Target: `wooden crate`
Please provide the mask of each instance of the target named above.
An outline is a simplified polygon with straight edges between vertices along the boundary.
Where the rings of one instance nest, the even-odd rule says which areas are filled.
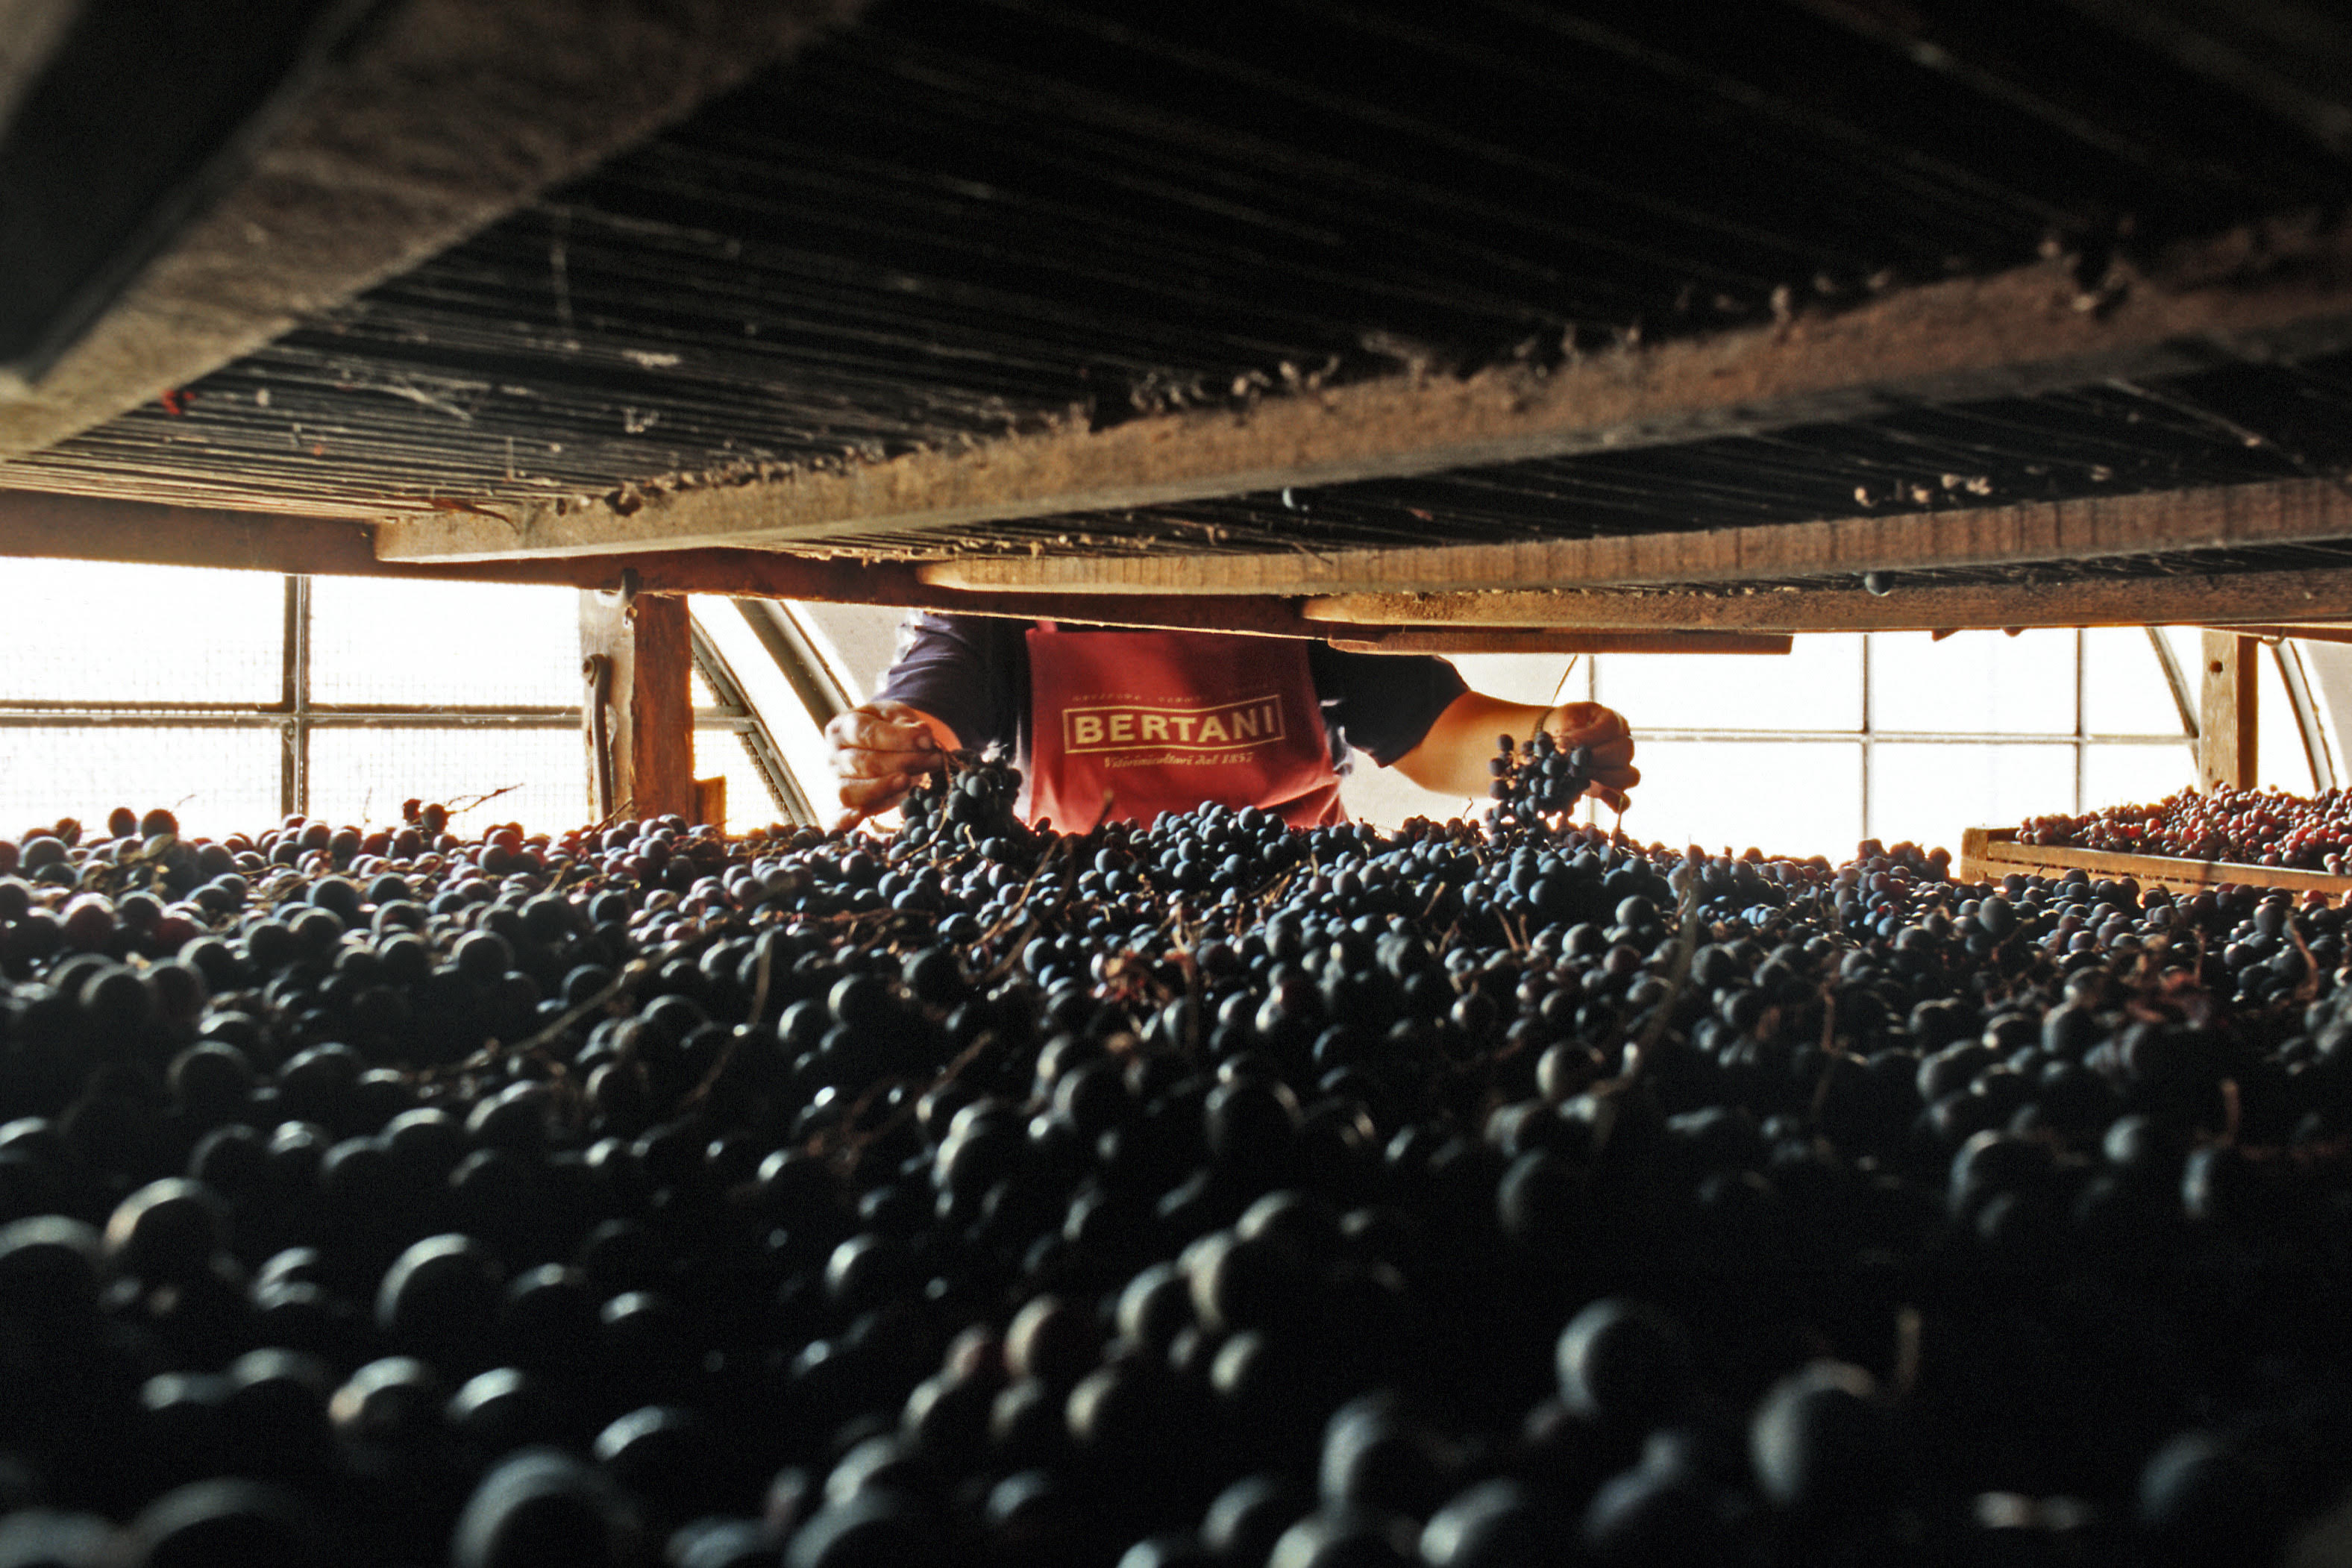
[[[2079,868],[2095,880],[2135,878],[2143,887],[2154,885],[2182,892],[2231,884],[2326,893],[2333,900],[2352,892],[2352,877],[2308,870],[2017,843],[2015,828],[1974,828],[1964,829],[1961,856],[1954,876],[1964,883],[1993,883],[2012,873],[2054,878]]]

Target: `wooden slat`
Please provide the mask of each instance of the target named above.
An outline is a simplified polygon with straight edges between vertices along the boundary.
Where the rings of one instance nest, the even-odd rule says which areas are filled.
[[[2352,891],[2352,877],[2300,869],[2127,854],[2073,847],[2032,846],[2016,842],[2014,828],[1965,828],[1962,851],[1955,875],[1962,883],[1992,883],[2011,873],[2056,879],[2071,869],[2081,869],[2096,879],[2132,878],[2143,884],[2189,891],[2231,884],[2320,892],[2339,898]]]
[[[2200,787],[2209,791],[2219,788],[2242,789],[2253,787],[2258,771],[2259,639],[2232,632],[2209,629],[2202,633],[2198,762]]]
[[[2085,580],[2054,584],[1904,589],[1879,597],[1857,589],[1779,589],[1728,593],[1605,591],[1512,592],[1453,595],[1346,595],[1307,600],[1301,607],[1306,619],[1362,625],[1438,626],[1570,626],[1590,630],[1737,630],[1740,631],[1926,630],[2043,626],[2267,624],[2307,617],[2325,620],[2352,616],[2352,570]]]
[[[583,508],[552,501],[519,510],[512,521],[445,512],[395,518],[378,541],[388,558],[419,560],[807,542],[851,531],[907,531],[1360,480],[1858,418],[1895,407],[2018,395],[2126,377],[2177,374],[2242,357],[2301,356],[2352,344],[2352,233],[2233,234],[2179,252],[2096,297],[2085,296],[2059,261],[1898,291],[1843,312],[1587,356],[1546,374],[1526,367],[1497,368],[1466,378],[1402,375],[1265,402],[1244,414],[1207,410],[1139,420],[1091,434],[1076,427],[1002,438],[967,452],[929,452],[833,471],[656,495],[625,515],[600,502]]]
[[[609,673],[604,712],[584,714],[592,754],[601,740],[607,748],[605,768],[591,754],[593,796],[599,816],[696,816],[698,806],[692,764],[691,652],[688,608],[682,598],[583,592],[579,621],[583,663],[603,659]]]
[[[2334,481],[2314,479],[1680,532],[1394,550],[1181,557],[976,557],[926,565],[919,573],[926,584],[980,591],[1019,589],[1114,593],[1262,593],[1454,592],[1536,585],[1577,586],[1719,583],[1925,568],[2016,564],[2211,548],[2303,543],[2352,537],[2352,495]]]
[[[1489,630],[1440,631],[1397,631],[1360,639],[1332,638],[1332,645],[1342,651],[1386,654],[1703,654],[1777,655],[1790,653],[1794,640],[1787,635],[1722,633],[1621,633],[1496,628]]]
[[[2248,624],[2233,626],[2231,629],[2239,635],[2266,638],[2285,638],[2352,645],[2352,626],[2327,625],[2271,625]]]
[[[1291,601],[1257,596],[1169,596],[971,594],[927,586],[904,564],[803,559],[769,552],[727,550],[427,563],[389,563],[377,558],[366,523],[192,509],[18,491],[0,493],[0,555],[425,581],[472,581],[616,590],[626,581],[646,595],[700,594],[890,606],[1129,626],[1228,631],[1251,635],[1318,638],[1355,630],[1374,637],[1381,629],[1308,623]]]
[[[691,820],[696,824],[709,824],[724,826],[728,820],[728,780],[724,774],[707,778],[698,778],[693,781],[695,804]]]
[[[855,0],[404,0],[386,8],[254,153],[247,175],[185,229],[94,328],[26,397],[0,404],[0,458],[42,449],[210,372],[384,278],[395,275],[708,100],[857,7]]]

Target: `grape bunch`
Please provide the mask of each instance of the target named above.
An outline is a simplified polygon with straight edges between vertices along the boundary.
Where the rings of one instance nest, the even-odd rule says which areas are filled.
[[[920,778],[901,806],[902,819],[896,841],[904,851],[930,847],[940,852],[975,847],[992,841],[1028,842],[1033,837],[1013,809],[1024,779],[1007,757],[961,751],[943,753],[941,769]]]
[[[1497,832],[1505,835],[1514,830],[1541,831],[1548,822],[1573,810],[1591,781],[1591,752],[1587,745],[1560,750],[1549,731],[1539,730],[1524,746],[1507,733],[1499,736],[1497,754],[1489,763],[1494,778],[1489,795],[1496,803],[1493,820]]]

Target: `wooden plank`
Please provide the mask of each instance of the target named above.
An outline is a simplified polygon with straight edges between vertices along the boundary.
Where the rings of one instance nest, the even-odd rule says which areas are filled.
[[[41,449],[206,374],[378,281],[397,274],[731,87],[858,5],[856,0],[403,0],[385,8],[251,152],[245,176],[184,228],[65,358],[14,402],[0,402],[0,458]]]
[[[1853,588],[1779,588],[1726,592],[1574,590],[1446,595],[1344,595],[1306,600],[1301,612],[1307,620],[1367,625],[1439,626],[1570,626],[1590,630],[1720,630],[1791,632],[1846,630],[1934,630],[2042,626],[2269,624],[2306,617],[2326,621],[2352,615],[2352,570],[2113,579],[2003,585],[1905,588],[1879,596]]]
[[[2220,788],[2242,789],[2253,787],[2258,771],[2259,638],[2208,628],[2202,634],[2198,767],[2200,787],[2209,791]]]
[[[2231,629],[2239,635],[2271,639],[2295,639],[2352,645],[2352,626],[2331,625],[2272,625],[2246,624],[2233,626]]]
[[[2143,272],[2124,267],[2100,293],[2086,296],[2061,260],[1893,292],[1858,307],[1704,337],[1625,345],[1547,372],[1521,364],[1460,378],[1406,374],[1267,400],[1238,412],[1204,410],[1131,421],[1097,433],[1072,426],[995,440],[968,451],[935,451],[741,485],[687,488],[648,498],[627,512],[555,500],[518,509],[511,521],[450,512],[394,517],[378,541],[387,558],[418,560],[799,542],[855,531],[903,531],[1382,478],[1862,418],[1895,407],[2023,395],[2126,377],[2178,374],[2238,359],[2307,355],[2352,344],[2352,234],[2312,230],[2235,233],[2172,252]]]
[[[729,550],[420,563],[383,562],[372,548],[370,525],[351,521],[210,510],[22,491],[0,491],[0,558],[26,557],[396,579],[544,584],[666,595],[698,594],[887,606],[1149,628],[1215,630],[1261,636],[1322,638],[1353,630],[1376,637],[1383,630],[1307,622],[1291,601],[1253,595],[1194,596],[971,594],[925,585],[907,564],[793,557],[771,552]]]
[[[580,624],[583,668],[593,690],[603,693],[602,710],[593,697],[585,713],[593,805],[599,817],[693,816],[698,806],[692,764],[691,655],[688,615],[684,598],[584,591],[581,595]]]
[[[1454,592],[1536,585],[1577,586],[1724,583],[1929,568],[2028,563],[2201,549],[2304,543],[2352,537],[2352,494],[2331,480],[2311,479],[1712,530],[1427,548],[1221,555],[972,557],[924,565],[918,572],[927,584],[983,592],[1014,589],[1108,593],[1262,593]]]
[[[724,827],[728,820],[728,780],[723,774],[712,777],[693,779],[695,804],[692,821],[696,825],[708,824]]]
[[[2301,869],[2022,844],[2016,841],[2016,829],[1974,827],[1964,830],[1962,853],[1954,875],[1962,883],[1992,883],[2011,873],[2056,879],[2071,869],[2082,869],[2095,879],[2133,878],[2145,885],[2156,885],[2183,892],[2234,884],[2322,893],[2337,898],[2352,893],[2352,877]]]
[[[1787,635],[1722,633],[1622,633],[1495,628],[1457,631],[1397,631],[1360,639],[1331,638],[1332,646],[1343,651],[1384,654],[1696,654],[1778,655],[1790,653],[1794,639]]]

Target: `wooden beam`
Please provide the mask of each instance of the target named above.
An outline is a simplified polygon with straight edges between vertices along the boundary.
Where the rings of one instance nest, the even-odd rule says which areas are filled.
[[[0,555],[402,580],[488,582],[616,590],[626,584],[648,595],[697,594],[866,605],[1152,628],[1217,630],[1276,637],[1326,638],[1334,628],[1305,621],[1292,601],[1252,595],[1195,596],[971,594],[925,585],[907,564],[799,558],[769,552],[723,550],[434,563],[388,563],[374,554],[369,524],[350,521],[210,510],[22,491],[0,491]]]
[[[2352,644],[2352,626],[2323,624],[2284,625],[2240,624],[2230,627],[2237,636],[2273,639],[2294,639],[2338,644]]]
[[[1519,365],[1463,378],[1404,375],[1267,400],[1242,412],[1199,411],[1132,421],[1100,432],[1063,429],[737,486],[695,487],[649,497],[628,511],[556,500],[515,508],[512,521],[453,511],[391,518],[378,542],[388,559],[432,560],[733,545],[780,546],[856,532],[915,531],[1381,478],[1764,431],[1806,423],[1861,418],[1895,407],[2025,395],[2115,379],[2178,374],[2247,358],[2297,357],[2352,345],[2352,230],[2235,233],[2171,253],[2140,271],[2123,266],[2100,291],[2087,295],[2059,261],[1895,292],[1843,312],[1598,353],[1548,373]]]
[[[709,100],[858,7],[856,0],[398,0],[314,78],[247,156],[244,176],[177,234],[90,331],[16,402],[0,402],[0,459],[47,447],[250,352],[308,317],[411,267]]]
[[[2258,776],[2259,638],[2210,628],[2202,633],[2200,736],[2197,744],[2200,784],[2204,790],[2252,788]]]
[[[1310,622],[1419,626],[1567,626],[1588,630],[1684,630],[1794,632],[2112,626],[2274,624],[2294,619],[2332,620],[2352,616],[2352,570],[2338,570],[2130,578],[2095,578],[2042,584],[1900,589],[1881,596],[1849,588],[1778,588],[1734,592],[1637,591],[1503,592],[1463,595],[1350,595],[1307,600],[1300,612]]]
[[[594,809],[599,817],[676,816],[696,818],[698,805],[692,763],[691,653],[688,613],[684,598],[583,591],[579,618],[584,675],[591,690],[583,713]]]
[[[973,557],[924,565],[918,574],[926,584],[983,592],[1015,589],[1111,593],[1255,593],[1328,595],[1364,592],[1458,592],[1509,587],[1721,583],[1951,566],[2013,564],[2211,548],[2300,543],[2352,537],[2352,494],[2333,480],[2309,479],[1726,529],[1396,550],[1154,557]]]
[[[1490,630],[1392,631],[1363,638],[1331,638],[1332,646],[1343,651],[1381,654],[1693,654],[1781,655],[1791,651],[1793,638],[1787,635],[1706,632],[1602,632],[1495,628]]]

